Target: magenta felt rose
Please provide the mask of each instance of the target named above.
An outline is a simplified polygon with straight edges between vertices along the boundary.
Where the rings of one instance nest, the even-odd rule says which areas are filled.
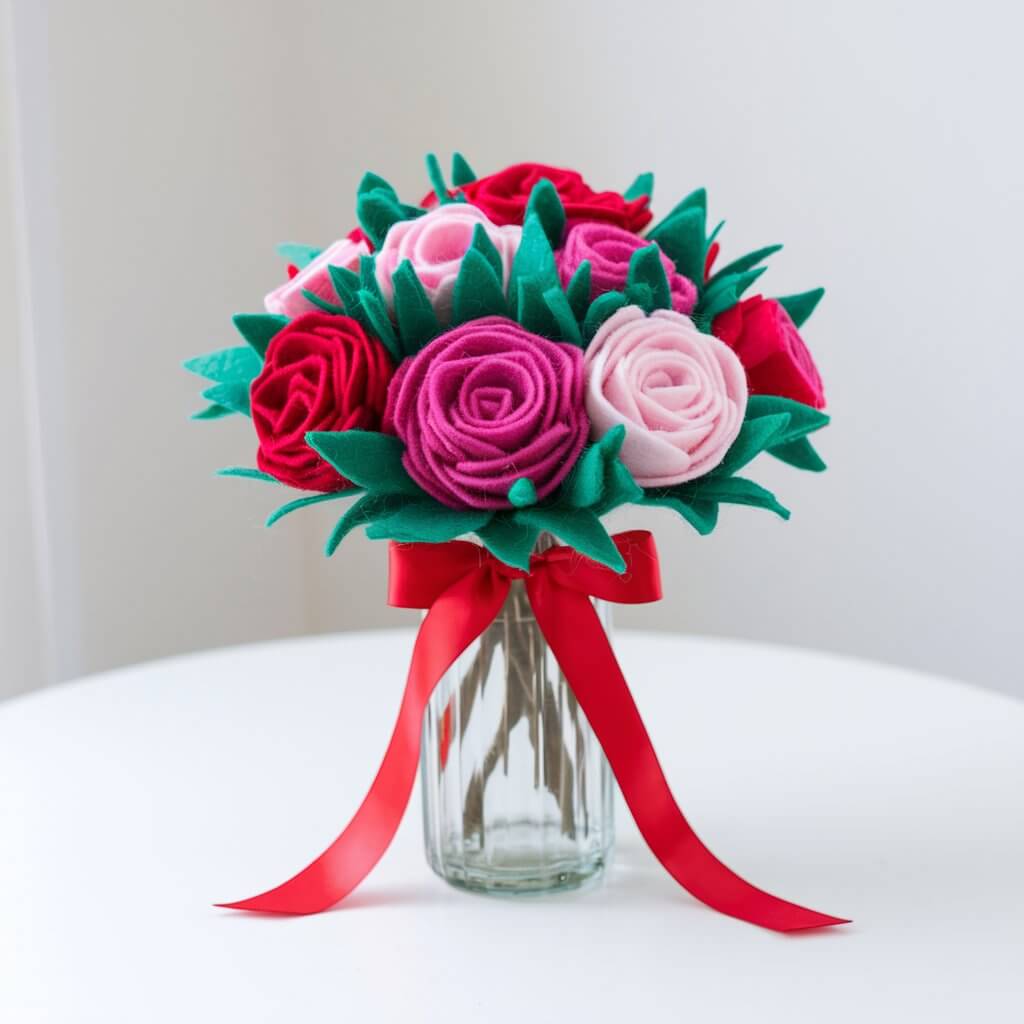
[[[669,310],[658,310],[648,316],[637,306],[621,308],[599,328],[585,354],[586,404],[595,439],[621,423],[627,428],[620,457],[642,487],[667,487],[699,477],[718,465],[739,433],[747,406],[747,387],[743,366],[730,348],[714,336],[702,334],[688,317]]]
[[[389,230],[377,255],[376,268],[379,286],[386,300],[390,303],[393,295],[392,276],[402,262],[408,258],[416,272],[441,322],[450,321],[454,285],[464,256],[471,244],[475,228],[481,224],[498,253],[501,262],[503,285],[507,285],[511,265],[521,237],[521,228],[517,226],[495,226],[480,209],[465,203],[450,203],[435,209],[416,219],[397,222]]]
[[[507,496],[510,486],[520,477],[530,478],[539,500],[550,494],[565,477],[583,449],[589,427],[583,406],[583,356],[577,347],[544,339],[506,318],[490,317],[468,322],[436,338],[419,353],[402,363],[389,389],[383,429],[398,435],[405,444],[404,465],[417,484],[441,503],[454,508],[500,509],[513,507]]]
[[[365,241],[348,237],[335,242],[289,280],[268,294],[265,299],[265,307],[268,312],[293,318],[309,312],[320,311],[317,306],[303,295],[303,290],[308,290],[328,302],[337,303],[337,298],[331,280],[328,267],[333,265],[356,271],[358,267],[360,256],[368,254],[370,250]]]
[[[557,264],[563,286],[567,286],[578,267],[585,259],[591,263],[591,299],[609,291],[622,289],[627,281],[630,262],[634,252],[651,244],[633,233],[612,224],[594,222],[578,223],[569,229],[563,245],[556,255]],[[678,273],[672,260],[662,252],[661,259],[669,282],[673,309],[681,313],[691,313],[697,301],[697,287],[686,277]]]

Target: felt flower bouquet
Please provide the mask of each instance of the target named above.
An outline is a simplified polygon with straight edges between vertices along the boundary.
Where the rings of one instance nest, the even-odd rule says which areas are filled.
[[[503,563],[526,570],[539,533],[547,530],[586,556],[621,571],[623,563],[600,518],[623,503],[668,506],[703,535],[714,529],[721,503],[748,505],[789,516],[776,497],[740,472],[763,450],[803,470],[825,468],[807,437],[827,423],[821,379],[798,330],[823,294],[820,289],[778,299],[745,297],[779,246],[767,246],[716,269],[718,228],[708,233],[704,189],[688,194],[649,229],[652,175],[641,175],[624,194],[593,191],[576,172],[524,163],[478,179],[457,154],[449,187],[433,157],[428,161],[434,188],[418,206],[403,203],[383,178],[367,173],[355,196],[359,228],[324,249],[284,244],[290,279],[266,296],[266,313],[237,315],[234,323],[247,344],[189,360],[187,368],[211,381],[201,419],[239,413],[251,416],[258,440],[257,470],[231,468],[225,474],[253,476],[311,493],[279,508],[269,520],[316,502],[353,498],[327,542],[329,555],[352,528],[364,526],[371,537],[437,543],[472,533]]]
[[[596,602],[642,603],[661,597],[654,540],[644,530],[609,536],[602,517],[626,503],[669,507],[702,535],[713,531],[722,503],[790,513],[744,470],[763,451],[805,471],[825,468],[808,437],[828,422],[821,379],[799,331],[823,294],[819,289],[776,299],[750,293],[778,246],[766,246],[718,267],[719,226],[708,232],[704,189],[689,193],[651,226],[652,174],[641,174],[625,192],[595,191],[574,171],[521,163],[480,179],[456,153],[448,184],[435,157],[426,159],[432,189],[418,205],[404,203],[384,178],[367,173],[354,200],[359,226],[324,249],[284,244],[289,279],[267,294],[264,311],[233,318],[245,343],[190,360],[187,369],[208,379],[204,420],[239,412],[251,417],[257,438],[256,467],[221,470],[307,492],[278,507],[268,522],[315,503],[349,500],[326,544],[329,555],[356,526],[390,542],[389,602],[425,610],[394,734],[370,791],[349,826],[310,866],[272,890],[228,907],[301,914],[324,909],[351,893],[382,855],[399,824],[416,776],[423,727],[428,854],[439,873],[465,888],[538,890],[578,884],[606,864],[612,835],[609,764],[643,836],[669,873],[693,895],[724,913],[783,931],[841,923],[758,890],[722,865],[694,834],[670,792],[609,642]]]

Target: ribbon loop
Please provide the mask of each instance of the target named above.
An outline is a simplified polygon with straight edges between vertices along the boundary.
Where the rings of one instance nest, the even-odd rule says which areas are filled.
[[[435,686],[455,660],[494,620],[506,599],[512,580],[525,578],[528,596],[541,629],[605,753],[639,829],[656,857],[681,886],[707,905],[739,919],[782,932],[816,928],[847,922],[782,900],[750,885],[715,858],[693,831],[671,793],[639,713],[591,600],[597,598],[617,603],[647,603],[661,598],[660,572],[653,537],[646,531],[627,531],[612,538],[627,564],[621,575],[564,547],[555,547],[532,558],[530,574],[505,566],[476,544],[460,541],[443,544],[394,544],[390,546],[389,602],[396,607],[429,608],[416,640],[405,691],[392,738],[370,791],[347,828],[323,854],[291,880],[255,898],[222,905],[238,909],[294,914],[313,913],[336,904],[362,881],[386,850],[402,818],[415,779],[424,711]]]

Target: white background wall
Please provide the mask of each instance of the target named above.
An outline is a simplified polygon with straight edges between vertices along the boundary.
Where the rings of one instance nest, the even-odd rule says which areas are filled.
[[[0,122],[11,165],[0,216],[0,299],[22,316],[5,334],[0,380],[7,487],[0,508],[5,544],[2,693],[85,672],[173,652],[265,637],[402,622],[384,603],[384,546],[352,538],[329,563],[319,554],[333,515],[319,508],[261,529],[274,500],[261,484],[213,478],[217,466],[253,462],[247,423],[189,424],[199,387],[177,367],[182,358],[232,341],[230,313],[255,308],[282,271],[271,244],[284,238],[325,244],[353,224],[353,190],[363,169],[376,169],[412,198],[424,192],[423,152],[461,148],[480,173],[526,158],[581,168],[595,187],[625,187],[640,170],[657,171],[656,209],[702,183],[710,187],[712,217],[727,217],[725,258],[764,242],[785,241],[764,286],[777,295],[824,283],[829,293],[806,332],[826,380],[834,421],[819,445],[832,468],[821,478],[766,463],[756,473],[795,511],[789,524],[743,509],[727,510],[714,537],[701,540],[667,514],[642,512],[619,521],[657,529],[668,583],[666,601],[652,609],[623,611],[618,621],[800,644],[911,665],[1024,695],[1024,664],[1018,626],[1024,551],[1020,474],[1024,346],[1018,318],[1024,226],[1019,8],[1003,3],[674,2],[401,2],[50,0],[8,0],[13,16],[7,72],[13,120]],[[19,409],[25,366],[39,388]],[[46,459],[34,486],[31,453],[38,439]]]

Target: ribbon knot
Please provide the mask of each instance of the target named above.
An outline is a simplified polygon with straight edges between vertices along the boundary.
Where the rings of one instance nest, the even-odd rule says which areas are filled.
[[[719,861],[698,838],[673,797],[639,713],[592,602],[592,597],[619,603],[647,603],[661,598],[661,585],[654,539],[647,531],[629,531],[612,538],[627,565],[621,575],[560,545],[532,557],[530,573],[504,565],[476,544],[460,541],[443,544],[392,544],[389,549],[389,601],[393,606],[429,609],[417,634],[405,690],[394,730],[379,771],[352,821],[324,853],[290,880],[258,896],[222,906],[246,910],[294,914],[316,913],[333,905],[350,893],[369,873],[390,844],[406,808],[418,766],[423,716],[435,686],[456,659],[496,618],[514,580],[525,580],[527,595],[539,625],[601,746],[642,835],[659,861],[683,888],[714,909],[760,926],[784,932],[828,926],[847,922],[792,904],[752,886]]]

